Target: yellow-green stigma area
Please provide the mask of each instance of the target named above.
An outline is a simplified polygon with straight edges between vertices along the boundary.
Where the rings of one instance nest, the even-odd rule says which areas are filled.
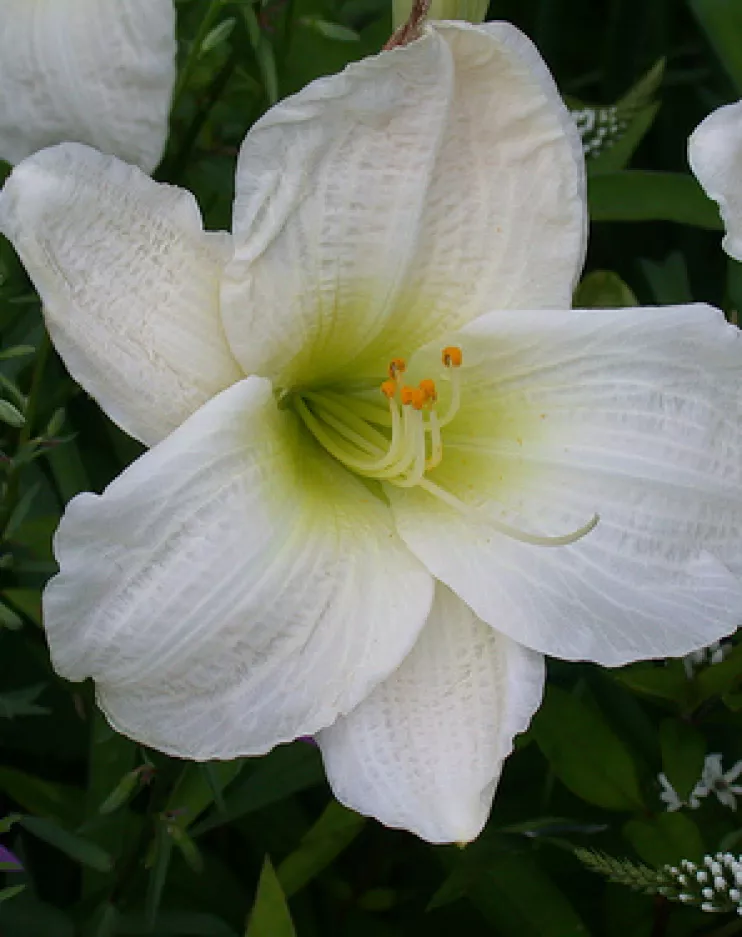
[[[441,351],[442,372],[439,378],[448,384],[447,405],[442,413],[438,413],[438,391],[434,379],[426,378],[413,387],[403,382],[407,364],[400,357],[390,360],[386,379],[372,388],[321,388],[297,392],[294,397],[294,409],[310,433],[326,452],[353,473],[367,479],[403,488],[420,488],[461,513],[485,522],[499,532],[519,541],[540,546],[564,546],[580,540],[598,524],[598,515],[577,530],[562,536],[549,537],[526,532],[473,508],[427,477],[427,473],[438,466],[444,458],[444,430],[456,417],[462,403],[461,368],[464,355],[459,347],[449,345]]]

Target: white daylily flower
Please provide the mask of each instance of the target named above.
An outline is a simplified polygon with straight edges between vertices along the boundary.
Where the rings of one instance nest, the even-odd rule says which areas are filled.
[[[69,679],[95,678],[100,704],[115,727],[153,747],[195,759],[253,754],[300,735],[316,734],[334,791],[348,805],[435,842],[471,840],[486,820],[503,759],[541,701],[544,653],[617,665],[636,658],[684,654],[733,630],[742,610],[742,469],[739,402],[740,336],[704,305],[648,310],[568,311],[585,244],[584,168],[578,132],[535,48],[512,26],[438,23],[411,44],[359,62],[274,107],[250,131],[239,154],[233,236],[204,234],[193,197],[84,147],[65,145],[38,154],[16,168],[0,197],[0,228],[11,238],[41,294],[51,335],[72,373],[119,425],[152,447],[100,495],[84,494],[69,504],[54,544],[61,571],[45,592],[46,627],[56,668]]]
[[[65,140],[86,143],[152,171],[160,161],[167,137],[170,101],[175,79],[175,12],[173,0],[3,0],[0,12],[0,158],[14,164],[42,148]]]
[[[732,768],[724,772],[722,766],[722,755],[718,753],[713,753],[706,756],[700,782],[694,788],[693,795],[699,798],[707,796],[711,793],[715,794],[720,803],[736,812],[736,796],[742,795],[742,785],[736,785],[732,782],[737,780],[742,773],[742,760],[735,763]]]
[[[723,249],[736,260],[742,261],[742,101],[719,108],[713,112],[696,128],[689,141],[689,161],[693,171],[710,198],[719,203],[721,215],[726,227],[726,234],[722,242]]]

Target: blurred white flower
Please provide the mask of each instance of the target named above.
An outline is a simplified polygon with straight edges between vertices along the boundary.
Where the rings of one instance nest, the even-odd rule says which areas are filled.
[[[173,0],[3,0],[0,12],[0,158],[14,164],[45,146],[66,141],[82,142],[141,166],[148,173],[160,162],[168,132],[168,116],[175,75],[175,12]]]
[[[475,837],[486,820],[503,761],[542,698],[544,654],[616,665],[639,658],[686,654],[733,630],[742,613],[742,455],[739,333],[709,306],[569,311],[585,248],[584,164],[578,132],[534,46],[511,26],[430,25],[420,40],[355,64],[274,107],[249,132],[238,160],[233,236],[204,233],[195,199],[109,157],[70,143],[39,153],[16,168],[0,197],[0,228],[11,239],[41,294],[51,336],[71,372],[118,424],[152,448],[98,496],[86,493],[70,502],[54,544],[61,571],[45,592],[45,621],[55,667],[71,680],[94,677],[99,703],[116,728],[157,749],[197,759],[256,754],[301,735],[316,735],[336,795],[349,806],[438,843]]]
[[[713,112],[696,128],[689,141],[689,161],[693,171],[710,198],[718,202],[721,215],[726,227],[726,234],[722,242],[723,249],[736,260],[742,261],[742,101],[719,108]]]
[[[706,756],[700,782],[695,786],[693,794],[697,797],[702,798],[714,793],[721,804],[736,812],[736,797],[742,794],[742,785],[733,784],[742,774],[742,760],[738,761],[726,773],[722,769],[722,753],[713,753]]]

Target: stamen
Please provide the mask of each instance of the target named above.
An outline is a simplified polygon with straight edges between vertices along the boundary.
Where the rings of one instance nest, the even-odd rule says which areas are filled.
[[[390,379],[382,382],[380,389],[383,395],[390,399],[394,398],[396,394],[397,390],[397,386],[395,381]]]
[[[437,392],[435,382],[431,379],[428,378],[421,381],[418,386],[423,393],[427,402],[435,403],[437,400]]]
[[[400,358],[394,358],[389,362],[388,371],[389,378],[396,382],[398,376],[406,371],[406,363],[404,359]]]
[[[551,547],[559,547],[569,545],[580,540],[592,531],[599,524],[600,516],[596,513],[586,524],[574,531],[563,535],[553,536],[536,535],[512,526],[488,515],[482,516],[481,510],[470,507],[446,490],[424,478],[417,482],[419,486],[445,503],[466,515],[484,522],[495,530],[517,541],[536,546]],[[392,480],[391,484],[398,484]]]
[[[447,346],[442,350],[441,355],[442,362],[446,368],[457,368],[461,366],[463,358],[463,353],[461,348],[457,346]]]

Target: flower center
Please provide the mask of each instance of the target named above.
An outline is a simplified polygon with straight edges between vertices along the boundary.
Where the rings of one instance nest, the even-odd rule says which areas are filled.
[[[531,533],[512,526],[486,511],[476,510],[427,477],[426,473],[440,464],[444,455],[442,431],[455,417],[460,408],[462,392],[460,372],[464,354],[458,346],[448,346],[441,351],[442,372],[440,378],[450,385],[449,401],[444,413],[439,414],[437,389],[434,379],[424,378],[415,388],[403,382],[406,362],[400,358],[392,359],[388,367],[388,377],[370,395],[368,386],[355,390],[344,388],[343,392],[328,389],[300,391],[295,396],[295,410],[308,430],[326,451],[353,473],[402,488],[419,487],[477,523],[484,521],[495,530],[518,541],[539,546],[564,546],[575,542],[593,530],[599,519],[596,515],[580,528],[564,535],[546,536]]]
[[[440,464],[443,456],[442,428],[452,421],[459,409],[461,393],[458,369],[462,361],[461,348],[449,347],[442,350],[443,377],[451,384],[450,401],[444,415],[437,413],[438,396],[435,382],[427,377],[414,388],[402,382],[406,367],[404,359],[396,358],[389,363],[388,375],[372,400],[362,392],[355,394],[341,394],[328,390],[303,392],[296,400],[296,410],[307,428],[326,451],[353,472],[368,478],[381,480],[400,487],[413,487],[421,483],[426,472]]]

